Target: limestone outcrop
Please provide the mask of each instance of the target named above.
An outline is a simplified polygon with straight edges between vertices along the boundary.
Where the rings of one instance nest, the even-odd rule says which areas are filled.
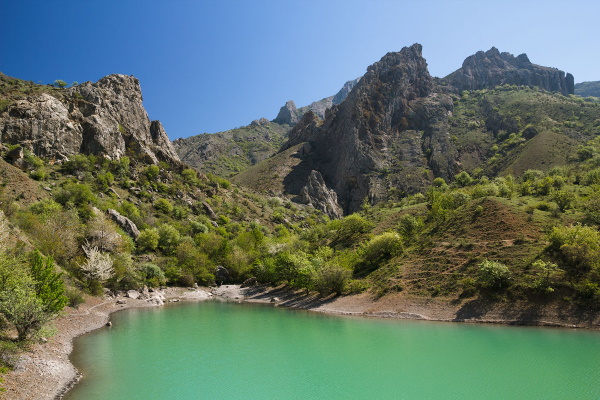
[[[507,52],[502,52],[493,47],[486,52],[480,51],[473,55],[466,58],[461,68],[445,77],[444,80],[460,91],[465,90],[477,90],[487,88],[492,88],[499,85],[535,86],[550,91],[559,92],[565,95],[574,94],[574,77],[569,73],[553,68],[541,66],[531,63],[527,55],[523,54],[516,57]]]
[[[138,79],[132,76],[114,74],[104,77],[95,83],[86,82],[68,89],[54,89],[20,99],[9,105],[0,115],[0,140],[5,143],[20,144],[30,149],[38,156],[60,159],[79,153],[100,155],[113,159],[117,159],[125,155],[132,155],[154,163],[160,161],[179,162],[179,158],[159,121],[150,121],[142,103],[142,94]]]
[[[337,201],[337,195],[334,190],[328,188],[324,181],[320,172],[313,170],[309,174],[307,184],[302,189],[300,194],[302,203],[310,205],[317,209],[322,211],[327,214],[330,218],[339,218],[343,216],[343,211],[340,207]]]
[[[419,191],[430,182],[431,178],[418,171],[432,169],[435,175],[447,178],[457,171],[455,158],[456,150],[448,134],[448,118],[454,107],[450,96],[436,91],[435,81],[430,75],[419,43],[395,53],[389,53],[378,62],[369,67],[367,72],[350,92],[346,100],[330,109],[322,122],[314,113],[308,112],[289,134],[289,140],[283,145],[282,151],[303,142],[311,144],[302,154],[303,164],[312,166],[310,172],[303,177],[295,175],[295,179],[304,179],[304,189],[292,194],[306,198],[315,182],[323,182],[336,193],[339,206],[345,214],[357,211],[365,199],[374,203],[387,197],[389,191],[394,190],[409,194]],[[326,191],[320,186],[321,193]]]

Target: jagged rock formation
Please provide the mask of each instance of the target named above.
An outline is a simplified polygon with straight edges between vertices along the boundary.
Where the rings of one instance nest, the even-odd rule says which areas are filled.
[[[274,123],[293,125],[298,122],[298,112],[295,104],[293,100],[289,100],[280,110],[277,116],[273,121]]]
[[[302,203],[310,205],[324,212],[331,218],[340,218],[344,214],[337,201],[337,196],[335,192],[327,187],[322,176],[318,171],[312,170],[309,175],[307,184],[302,189],[300,194]]]
[[[345,213],[351,213],[359,209],[364,199],[376,202],[387,197],[387,193],[392,189],[410,193],[420,190],[430,181],[431,177],[420,172],[423,168],[432,170],[436,176],[448,178],[458,170],[456,163],[456,149],[448,135],[448,116],[452,113],[453,101],[448,95],[436,93],[434,79],[430,76],[419,43],[395,53],[389,53],[378,62],[368,68],[367,72],[350,93],[346,100],[328,111],[323,122],[310,110],[290,133],[290,140],[283,145],[282,151],[302,142],[310,142],[309,153],[303,146],[303,154],[298,153],[295,157],[301,157],[310,170],[319,171],[323,181],[336,192],[339,204]],[[308,175],[294,179],[304,179],[308,188],[315,179],[312,171]],[[304,193],[293,193],[293,187],[298,187],[297,182],[291,182],[288,186],[292,193],[302,197]],[[398,172],[390,175],[389,170]]]
[[[132,76],[120,75],[109,75],[95,83],[87,82],[68,89],[51,89],[14,101],[0,115],[0,140],[5,143],[20,144],[31,149],[36,155],[64,159],[70,155],[79,153],[100,155],[115,159],[130,154],[154,163],[160,161],[179,162],[179,158],[159,121],[150,121],[142,103],[142,95],[138,79]]]
[[[467,57],[463,63],[462,67],[443,79],[460,91],[465,90],[477,90],[487,88],[492,88],[499,85],[536,86],[545,90],[559,92],[565,95],[574,94],[574,76],[557,69],[532,64],[526,54],[522,54],[516,57],[509,53],[505,52],[500,53],[498,49],[493,47],[486,52],[480,51],[474,55]]]
[[[297,109],[294,102],[290,100],[280,109],[279,113],[274,122],[283,123],[291,125],[295,125],[309,110],[321,119],[325,118],[326,111],[334,105],[339,104],[345,100],[350,92],[360,79],[360,77],[353,80],[347,81],[339,91],[335,95],[327,97],[303,107]]]
[[[600,97],[600,81],[587,81],[589,82],[584,82],[576,84],[574,90],[576,95],[584,97],[592,96],[595,97]]]

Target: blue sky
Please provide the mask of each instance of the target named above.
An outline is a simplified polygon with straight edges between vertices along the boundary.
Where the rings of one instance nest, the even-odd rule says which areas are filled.
[[[146,108],[151,119],[161,119],[171,139],[243,126],[260,117],[273,119],[285,101],[293,99],[299,107],[333,94],[348,80],[363,75],[368,66],[390,51],[397,51],[416,42],[421,43],[432,75],[441,77],[460,67],[463,59],[479,50],[487,50],[493,46],[516,55],[525,52],[533,63],[557,68],[573,73],[576,82],[600,80],[600,35],[598,31],[600,1],[493,1],[289,0],[122,0],[118,1],[74,0],[0,0],[0,71],[11,76],[42,83],[50,83],[57,79],[72,82],[94,81],[111,73],[134,75],[140,79]]]

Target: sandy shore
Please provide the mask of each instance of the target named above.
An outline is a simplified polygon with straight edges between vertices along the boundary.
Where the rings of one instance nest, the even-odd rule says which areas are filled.
[[[589,310],[572,308],[565,309],[558,305],[533,306],[528,303],[496,304],[470,299],[462,301],[453,300],[412,298],[401,294],[389,295],[377,300],[368,294],[340,297],[323,298],[313,295],[306,295],[301,291],[296,292],[283,288],[273,288],[262,286],[242,288],[236,285],[224,285],[218,288],[189,290],[182,288],[169,288],[162,293],[166,301],[199,301],[213,298],[236,301],[272,303],[276,306],[290,307],[332,314],[386,318],[413,319],[478,323],[498,323],[520,325],[556,326],[575,328],[600,329],[600,313]],[[106,325],[111,313],[131,308],[146,307],[156,307],[156,302],[120,297],[90,298],[77,309],[68,308],[54,323],[58,333],[45,342],[33,345],[30,351],[24,354],[14,371],[5,376],[6,393],[1,398],[16,400],[43,399],[60,399],[64,394],[81,376],[69,360],[74,338]]]

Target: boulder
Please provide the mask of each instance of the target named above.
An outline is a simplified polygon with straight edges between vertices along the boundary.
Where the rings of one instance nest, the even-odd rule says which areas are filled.
[[[135,240],[140,236],[140,232],[135,223],[126,217],[122,215],[117,211],[113,209],[108,209],[108,213],[115,222],[129,235]]]
[[[133,299],[139,299],[140,297],[140,292],[136,290],[128,290],[126,294],[127,297]]]
[[[228,282],[230,279],[230,274],[228,270],[224,267],[220,265],[216,267],[215,274],[215,279],[216,281],[221,283]]]
[[[242,283],[241,288],[245,288],[255,286],[257,283],[257,279],[254,277],[252,277],[247,279]]]

